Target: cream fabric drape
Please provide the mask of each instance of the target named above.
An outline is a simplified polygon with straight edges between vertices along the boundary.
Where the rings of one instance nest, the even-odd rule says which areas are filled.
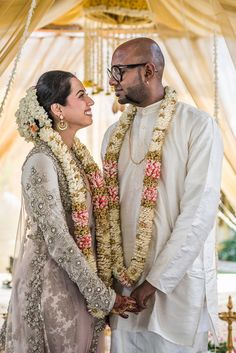
[[[147,0],[150,9],[154,20],[161,35],[166,35],[174,37],[178,36],[191,37],[210,36],[215,31],[222,34],[226,41],[232,59],[236,69],[236,1],[232,0],[200,0],[196,1],[188,0]]]
[[[29,38],[25,45],[14,82],[6,104],[0,124],[1,137],[0,142],[0,185],[1,189],[0,196],[0,229],[1,239],[9,250],[7,254],[4,250],[0,255],[4,262],[0,267],[3,271],[7,264],[9,253],[13,253],[13,247],[19,208],[21,166],[27,153],[32,146],[19,137],[16,127],[14,115],[20,99],[28,87],[34,84],[43,72],[53,69],[61,69],[76,72],[79,78],[83,78],[83,67],[84,45],[82,34],[75,38],[65,34],[60,36],[52,34],[38,33]],[[164,54],[166,62],[165,75],[165,82],[177,89],[180,100],[193,104],[213,115],[214,109],[214,91],[212,53],[212,39],[203,38],[196,40],[162,38],[159,42]],[[232,205],[236,207],[236,194],[235,173],[236,169],[235,140],[236,123],[234,122],[236,114],[236,107],[233,103],[236,96],[236,75],[233,64],[223,40],[219,40],[219,54],[218,58],[219,80],[219,96],[220,100],[219,123],[224,140],[225,148],[225,156],[223,166],[223,175],[222,188]],[[100,160],[100,147],[103,135],[107,127],[119,117],[113,115],[111,111],[111,104],[114,97],[100,94],[91,97],[95,100],[94,113],[94,121],[92,126],[79,132],[81,139],[89,148],[98,163]],[[0,96],[2,96],[13,64],[12,63],[0,78]],[[11,229],[6,224],[11,224]]]
[[[86,1],[84,0],[83,1],[79,1],[71,10],[65,13],[64,13],[59,17],[54,17],[57,19],[53,21],[53,24],[60,25],[66,25],[72,23],[77,20],[81,17],[83,8],[83,3]]]
[[[40,75],[46,71],[54,69],[60,69],[70,71],[77,74],[78,78],[83,79],[83,67],[84,45],[83,38],[79,37],[73,37],[65,35],[61,36],[57,36],[52,34],[42,34],[43,37],[33,36],[28,40],[23,51],[22,56],[12,89],[7,101],[0,124],[1,135],[0,144],[0,167],[2,167],[11,152],[12,148],[17,150],[20,144],[25,144],[22,138],[20,138],[16,130],[15,119],[15,114],[20,98],[24,95],[27,88],[35,84]],[[105,112],[109,111],[108,107],[114,97],[101,95],[92,97],[97,101],[94,108],[95,113],[94,124],[94,132],[92,127],[81,131],[83,138],[88,141],[89,146],[93,151],[97,160],[100,160],[99,144],[101,141],[103,132],[112,119],[112,112],[101,120],[100,118]],[[7,80],[11,69],[12,64],[0,78],[0,96],[4,89],[4,85]]]
[[[12,90],[5,107],[3,117],[0,122],[1,135],[0,146],[0,166],[4,165],[12,151],[18,149],[19,144],[25,144],[18,136],[16,129],[14,115],[20,98],[24,93],[27,87],[35,83],[40,74],[50,69],[62,69],[77,72],[79,77],[83,79],[82,65],[83,61],[83,38],[72,38],[65,35],[60,37],[51,34],[43,38],[38,38],[34,36],[28,40],[25,47]],[[212,38],[195,40],[162,38],[160,43],[166,59],[165,80],[172,86],[176,88],[180,95],[180,99],[196,106],[212,115],[214,111],[214,89],[212,55]],[[225,154],[223,177],[223,189],[232,204],[236,207],[236,187],[234,181],[236,170],[235,138],[236,126],[234,119],[236,112],[236,107],[232,104],[236,95],[236,88],[234,84],[236,77],[233,66],[223,41],[219,40],[219,53],[219,96],[220,100],[219,123],[224,140]],[[96,109],[95,121],[93,127],[80,131],[83,137],[89,145],[97,160],[99,160],[99,144],[106,127],[113,118],[109,105],[112,97],[100,95],[94,97],[98,103]],[[5,86],[10,71],[10,67],[0,79],[1,88]],[[101,121],[104,112],[109,112]],[[106,110],[102,109],[104,105],[108,106]]]
[[[14,115],[19,103],[20,98],[23,97],[27,88],[35,84],[40,75],[48,70],[57,69],[67,70],[77,74],[79,78],[83,79],[83,65],[84,45],[83,38],[79,37],[72,37],[67,35],[59,36],[52,34],[38,34],[29,38],[25,45],[14,82],[8,98],[6,104],[0,124],[1,137],[0,140],[0,242],[0,272],[5,270],[8,264],[9,258],[14,252],[14,241],[16,234],[16,230],[19,213],[20,201],[20,189],[21,167],[28,152],[33,146],[31,143],[26,143],[19,135],[16,129],[15,119]],[[111,111],[111,105],[114,97],[102,94],[95,96],[90,96],[95,100],[95,104],[92,108],[94,114],[92,126],[79,131],[78,135],[81,139],[89,148],[98,163],[100,160],[100,148],[103,135],[107,127],[115,121],[118,117],[113,115]],[[12,63],[0,78],[0,95],[2,94],[10,72],[12,67]]]
[[[233,0],[200,0],[196,1],[188,0],[146,0],[153,15],[154,20],[157,24],[162,24],[175,31],[185,33],[188,31],[193,35],[198,36],[208,36],[214,30],[223,30],[228,35],[235,35],[236,25],[236,2]],[[232,27],[233,31],[223,28],[226,22],[226,18],[231,23],[227,24]]]
[[[193,104],[212,115],[214,114],[214,99],[213,58],[212,56],[213,38],[209,39],[188,40],[186,39],[168,39],[162,38],[161,45],[166,61],[165,77],[170,85],[176,88],[180,94],[180,98],[185,101]],[[236,74],[230,58],[227,54],[227,49],[222,39],[218,39],[219,43],[219,58],[218,63],[219,79],[218,84],[219,106],[218,119],[224,143],[224,162],[222,184],[222,188],[233,207],[236,207],[236,185],[235,181],[236,169],[236,125],[233,121],[236,114],[236,107],[232,103],[236,94]],[[228,67],[228,72],[224,69]]]
[[[0,0],[0,77],[11,62],[17,53],[19,49],[20,40],[23,33],[29,9],[31,4],[31,0],[23,1],[25,0],[12,0],[8,1],[4,0]],[[72,8],[75,4],[79,5],[83,1],[73,0],[46,0],[40,1],[38,0],[36,8],[35,8],[29,29],[29,34],[35,30],[51,22]]]
[[[221,0],[222,1],[214,0],[209,0],[212,2],[215,19],[225,40],[232,59],[234,63],[235,68],[236,70],[236,2],[233,0],[232,1],[228,0],[229,1]]]
[[[146,0],[149,6],[154,20],[157,24],[158,32],[169,36],[193,36],[203,36],[208,35],[215,29],[223,35],[226,40],[229,51],[236,67],[236,47],[235,43],[236,37],[236,2],[233,0],[199,0],[194,2],[191,0]],[[20,39],[22,35],[31,1],[15,0],[0,0],[0,75],[1,75],[17,53]],[[77,20],[80,18],[85,0],[43,0],[37,2],[37,6],[35,10],[29,30],[29,34],[34,30],[52,22],[58,24],[67,24]]]

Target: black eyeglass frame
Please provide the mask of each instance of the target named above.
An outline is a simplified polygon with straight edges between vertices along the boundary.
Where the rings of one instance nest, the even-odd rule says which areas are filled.
[[[121,69],[126,68],[134,68],[140,66],[144,66],[149,62],[144,62],[146,63],[129,64],[125,65],[125,64],[118,65],[114,65],[110,68],[112,69],[107,68],[107,72],[110,79],[112,77],[114,79],[119,83],[123,80],[123,74],[121,70]],[[119,77],[115,76],[113,71],[114,69],[118,69],[118,73]]]

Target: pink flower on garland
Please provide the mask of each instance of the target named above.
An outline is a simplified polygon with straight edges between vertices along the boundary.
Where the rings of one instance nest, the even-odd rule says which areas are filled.
[[[157,198],[157,188],[153,187],[144,187],[143,194],[142,196],[144,200],[151,201],[151,202],[155,202]]]
[[[101,174],[99,171],[98,171],[91,173],[91,175],[89,177],[91,183],[93,187],[102,187],[104,186],[104,182]]]
[[[116,176],[117,174],[118,169],[117,162],[115,161],[106,161],[104,164],[103,169],[104,167],[104,172],[107,178],[112,178]]]
[[[161,166],[159,162],[150,160],[147,160],[145,172],[146,176],[152,177],[157,179],[158,177],[159,179],[160,175]]]
[[[118,187],[114,187],[110,186],[112,187],[108,187],[108,191],[110,199],[112,202],[116,202],[120,200],[119,199]]]
[[[108,206],[108,197],[104,195],[100,196],[95,196],[94,199],[94,204],[96,208],[101,209],[102,209]]]
[[[79,244],[79,248],[82,250],[87,249],[91,247],[91,238],[90,234],[87,234],[85,235],[80,239]]]
[[[79,226],[86,226],[88,224],[89,214],[88,216],[88,212],[87,210],[85,211],[76,211],[72,212],[72,218],[74,222],[79,224]]]

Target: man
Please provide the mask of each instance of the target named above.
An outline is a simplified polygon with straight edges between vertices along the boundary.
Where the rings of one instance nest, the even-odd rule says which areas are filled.
[[[221,167],[223,154],[221,139],[215,122],[207,114],[177,100],[176,92],[170,88],[164,89],[162,82],[164,59],[161,51],[156,42],[148,38],[138,38],[126,42],[119,46],[113,54],[110,74],[110,83],[114,88],[120,104],[130,103],[132,106],[122,114],[120,121],[109,128],[105,135],[103,143],[104,168],[110,196],[112,237],[112,254],[114,263],[115,285],[120,293],[134,297],[141,311],[138,315],[131,314],[127,320],[117,316],[111,317],[112,336],[111,345],[111,353],[132,353],[136,352],[149,353],[192,353],[207,352],[207,332],[210,328],[215,333],[217,314],[214,225],[219,200]]]

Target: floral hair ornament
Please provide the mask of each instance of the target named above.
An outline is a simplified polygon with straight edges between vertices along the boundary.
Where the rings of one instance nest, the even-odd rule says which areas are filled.
[[[52,122],[49,117],[47,113],[43,107],[39,105],[37,98],[37,92],[35,86],[29,88],[26,92],[26,96],[21,99],[20,102],[19,107],[15,115],[16,117],[16,121],[18,126],[18,130],[21,136],[24,137],[27,142],[35,142],[40,140],[39,132],[41,128],[45,127],[52,128]]]

